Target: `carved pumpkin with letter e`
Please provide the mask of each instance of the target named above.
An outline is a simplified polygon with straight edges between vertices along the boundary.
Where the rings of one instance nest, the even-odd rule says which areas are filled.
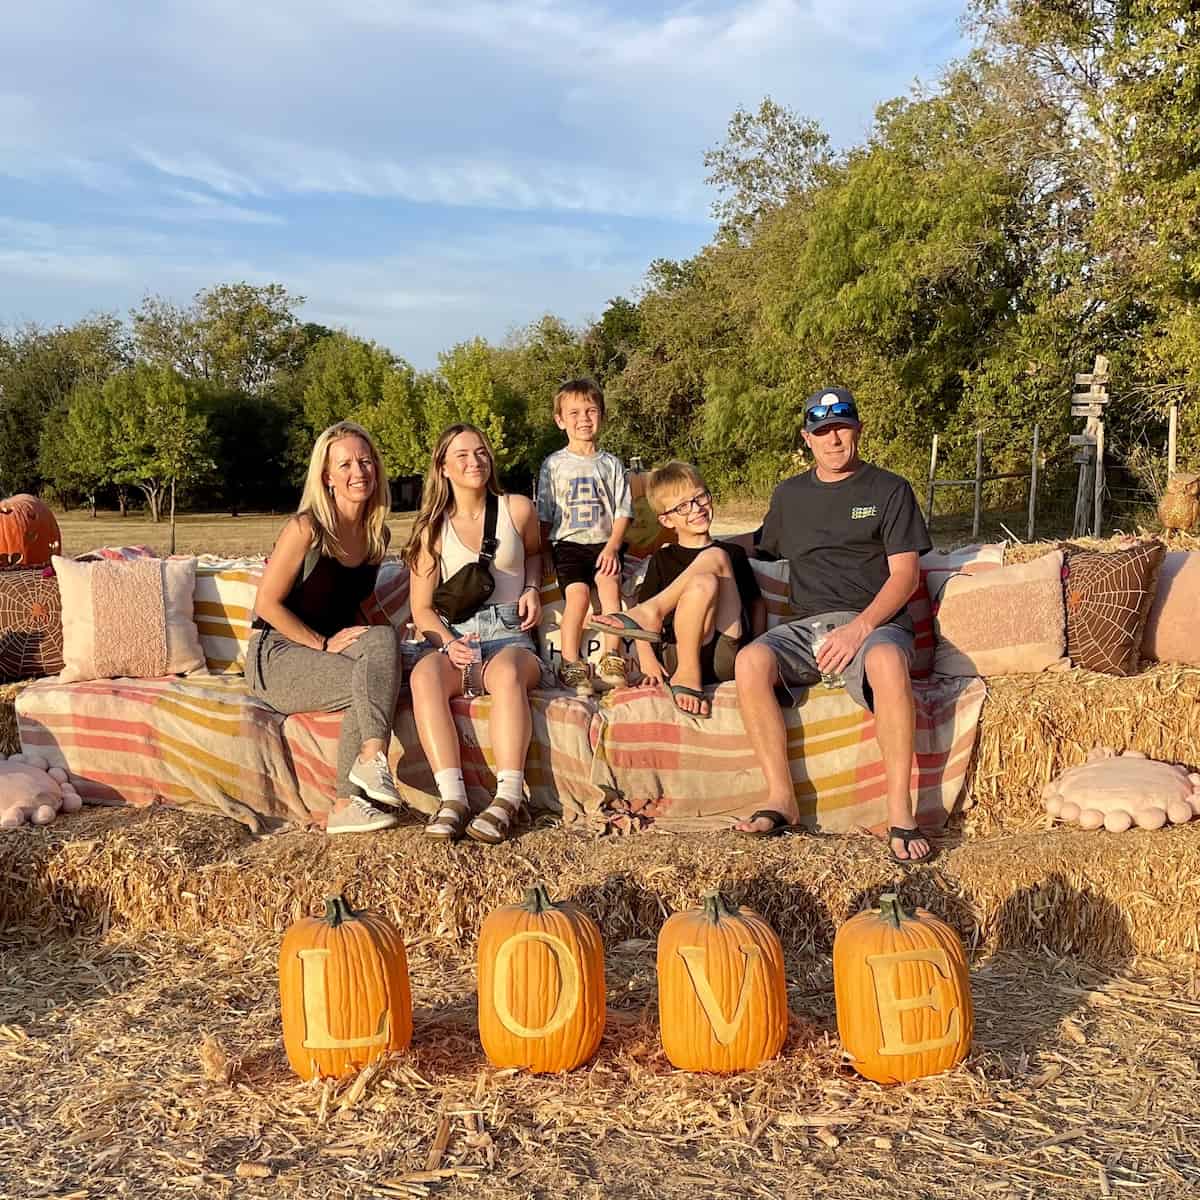
[[[781,941],[765,920],[754,911],[731,904],[719,891],[706,893],[700,908],[672,915],[663,925],[658,940],[657,963],[661,1036],[668,1060],[680,1070],[728,1073],[750,1069],[777,1055],[787,1035],[788,1015]]]
[[[537,1073],[568,1071],[588,1061],[598,1048],[606,1022],[604,954],[600,931],[592,918],[572,905],[551,901],[543,884],[531,888],[524,903],[502,907],[489,914],[481,927],[478,945],[478,1023],[482,1046],[489,1061],[499,1068],[525,1068]]]
[[[878,908],[859,913],[838,929],[833,948],[834,988],[839,1034],[856,1072],[880,1084],[903,1082],[947,1071],[962,1061],[969,1051],[973,1032],[973,1007],[968,970],[961,941],[950,926],[926,910],[905,913],[895,893],[881,894]]]
[[[285,933],[279,963],[282,1023],[285,1048],[292,1068],[303,1079],[340,1077],[390,1052],[406,1050],[412,1035],[412,1008],[406,952],[399,931],[381,914],[353,911],[343,897],[326,899],[326,915],[301,919]]]
[[[61,554],[61,535],[57,521],[49,507],[36,496],[22,493],[0,501],[0,569],[29,568],[49,565],[52,555]]]

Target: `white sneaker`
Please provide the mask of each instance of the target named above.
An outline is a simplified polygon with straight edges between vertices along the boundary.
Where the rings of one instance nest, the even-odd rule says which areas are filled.
[[[390,828],[398,824],[397,814],[380,811],[364,798],[356,796],[339,812],[331,812],[327,820],[326,831],[328,835],[352,833],[374,832]]]
[[[397,808],[403,806],[403,800],[397,791],[384,753],[380,751],[372,759],[365,763],[357,758],[348,774],[349,780],[376,801]]]

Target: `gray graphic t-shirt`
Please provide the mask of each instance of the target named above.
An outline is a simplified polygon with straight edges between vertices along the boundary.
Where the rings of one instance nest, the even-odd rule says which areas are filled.
[[[623,465],[616,456],[606,451],[599,451],[593,456],[585,456],[563,449],[544,459],[539,475],[537,504],[539,521],[550,525],[550,541],[571,541],[584,544],[604,543],[610,537],[615,519],[633,516],[631,493]]]

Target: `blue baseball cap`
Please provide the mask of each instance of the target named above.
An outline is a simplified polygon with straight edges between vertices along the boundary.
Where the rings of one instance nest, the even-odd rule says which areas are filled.
[[[813,394],[805,401],[803,428],[810,433],[835,425],[859,427],[861,423],[854,397],[848,389],[837,387],[829,387]]]

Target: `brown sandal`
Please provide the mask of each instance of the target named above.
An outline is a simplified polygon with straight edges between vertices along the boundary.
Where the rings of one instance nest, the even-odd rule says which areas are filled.
[[[520,810],[520,804],[496,796],[487,808],[473,819],[467,827],[466,832],[467,838],[490,845],[500,844],[507,839],[511,825]]]
[[[424,835],[432,840],[452,842],[459,839],[463,836],[465,824],[470,815],[469,805],[463,801],[442,799],[438,810],[424,826]]]

